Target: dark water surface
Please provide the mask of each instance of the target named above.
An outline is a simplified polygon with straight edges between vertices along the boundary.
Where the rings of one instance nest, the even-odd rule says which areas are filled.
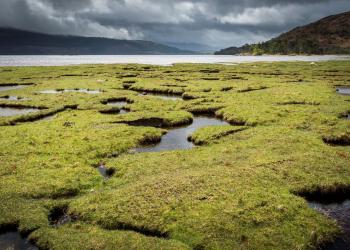
[[[0,234],[0,250],[38,250],[38,248],[33,245],[24,238],[17,232],[6,232],[8,233]]]
[[[343,234],[332,244],[331,244],[323,249],[328,250],[350,250],[350,200],[345,200],[344,202],[338,203],[323,204],[318,202],[309,202],[309,206],[314,209],[337,221],[338,225],[342,228]]]
[[[225,121],[220,120],[216,118],[204,117],[195,117],[192,124],[185,127],[182,127],[169,130],[161,139],[160,143],[145,146],[136,148],[136,152],[156,152],[169,150],[186,149],[192,148],[194,146],[192,142],[189,142],[187,138],[195,131],[201,127],[219,125],[229,125],[229,123]]]

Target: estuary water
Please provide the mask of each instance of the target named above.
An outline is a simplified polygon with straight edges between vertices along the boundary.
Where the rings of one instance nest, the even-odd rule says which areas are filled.
[[[75,55],[71,56],[51,55],[22,55],[10,56],[0,55],[0,66],[60,66],[67,65],[90,64],[122,64],[131,63],[157,65],[170,66],[177,63],[199,63],[222,64],[233,64],[249,62],[271,62],[294,61],[302,61],[313,62],[333,60],[350,60],[350,56],[339,56],[335,55],[317,56],[241,56],[219,55]]]

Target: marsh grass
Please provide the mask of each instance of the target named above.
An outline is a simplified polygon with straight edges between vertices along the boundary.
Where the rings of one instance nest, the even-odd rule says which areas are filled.
[[[323,198],[340,194],[347,197],[350,180],[349,120],[342,118],[349,110],[349,96],[336,94],[336,86],[350,86],[350,61],[337,62],[321,62],[314,66],[304,62],[239,64],[235,65],[207,65],[177,64],[171,67],[136,65],[90,65],[51,67],[4,67],[0,70],[1,84],[28,85],[24,88],[4,91],[3,96],[22,96],[25,100],[1,100],[1,105],[17,105],[46,108],[36,113],[13,117],[0,117],[0,228],[18,229],[43,249],[280,249],[314,249],[334,240],[341,230],[335,222],[310,208],[304,198]],[[130,150],[149,143],[159,142],[166,129],[191,123],[195,114],[210,114],[229,122],[231,125],[200,128],[191,135],[191,140],[202,146],[187,150],[129,154]],[[77,219],[53,228],[49,218],[55,208],[63,208],[66,215]],[[51,95],[38,93],[46,89],[99,89],[101,93],[94,95],[76,92],[67,92]],[[184,100],[169,101],[146,96],[139,96],[139,91],[182,95]],[[106,180],[95,168],[101,161],[116,172]],[[128,114],[118,114],[118,107],[106,107],[106,103],[113,101],[127,101]],[[56,113],[56,118],[45,122],[36,120]]]

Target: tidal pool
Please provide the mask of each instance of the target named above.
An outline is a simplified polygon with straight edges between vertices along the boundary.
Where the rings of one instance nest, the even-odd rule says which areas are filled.
[[[47,90],[39,91],[39,93],[46,94],[59,94],[69,92],[75,92],[91,94],[98,94],[102,92],[98,90],[81,89],[64,89],[62,90]]]
[[[9,250],[38,250],[38,248],[31,244],[27,239],[22,237],[18,232],[6,232],[8,233],[0,234],[0,249]]]
[[[329,245],[324,248],[326,250],[346,250],[350,249],[350,200],[346,200],[340,203],[333,203],[325,204],[318,202],[309,202],[309,206],[314,209],[320,212],[333,219],[335,219],[343,231],[342,235],[336,239],[334,243]]]
[[[110,106],[122,108],[123,107],[128,104],[127,103],[126,101],[111,101],[106,103],[108,104],[106,105],[110,105]]]
[[[186,127],[182,127],[169,130],[161,139],[160,143],[139,147],[134,150],[137,152],[155,152],[171,150],[182,149],[188,149],[193,147],[194,145],[192,142],[188,141],[188,138],[193,132],[202,127],[208,126],[223,125],[229,125],[229,123],[225,121],[216,118],[206,117],[195,117],[192,123]]]
[[[147,96],[145,97],[149,96],[158,98],[166,100],[182,100],[182,99],[181,95],[172,95],[168,94],[170,95],[165,94],[151,93],[146,92],[144,93],[139,94],[139,96]]]
[[[23,100],[25,99],[17,96],[2,96],[1,98],[0,96],[0,100],[10,101],[14,101]]]
[[[32,108],[23,108],[5,107],[0,107],[0,116],[6,117],[20,115],[26,114],[34,112],[36,112],[40,109]]]
[[[343,95],[350,95],[350,87],[337,87],[336,92]]]
[[[23,85],[2,85],[4,86],[0,86],[0,91],[5,91],[19,89],[26,87]]]

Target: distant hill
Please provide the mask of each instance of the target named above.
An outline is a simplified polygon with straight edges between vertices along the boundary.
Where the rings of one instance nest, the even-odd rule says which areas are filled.
[[[236,54],[253,54],[257,55],[264,54],[350,54],[350,11],[347,12],[326,17],[316,22],[301,27],[297,27],[292,30],[266,42],[256,44],[246,45],[239,47],[230,47],[214,53],[217,54],[231,55]]]
[[[153,54],[193,54],[192,52],[183,50],[149,41],[137,40],[122,40],[94,37],[86,37],[62,35],[52,35],[15,29],[9,28],[0,28],[0,54],[3,55],[108,55]]]
[[[213,53],[220,48],[219,46],[213,47],[210,46],[205,44],[197,43],[188,43],[170,42],[165,42],[166,45],[177,48],[181,50],[192,51],[203,54],[211,54]]]

